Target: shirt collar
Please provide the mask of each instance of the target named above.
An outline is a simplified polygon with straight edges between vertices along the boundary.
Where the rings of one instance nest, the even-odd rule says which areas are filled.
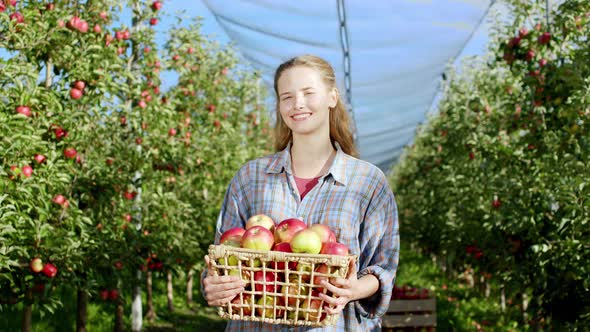
[[[284,171],[291,175],[291,159],[290,154],[291,142],[290,141],[283,150],[273,155],[269,164],[267,167],[266,172],[272,174],[282,173]],[[342,150],[338,142],[335,142],[335,146],[337,151],[335,157],[327,175],[332,175],[334,180],[344,185],[347,185],[346,176],[346,154]]]

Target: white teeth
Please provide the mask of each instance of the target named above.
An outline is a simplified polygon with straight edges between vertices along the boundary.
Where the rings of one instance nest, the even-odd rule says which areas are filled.
[[[312,115],[310,113],[306,113],[304,114],[299,114],[292,117],[293,119],[297,120],[304,119]]]

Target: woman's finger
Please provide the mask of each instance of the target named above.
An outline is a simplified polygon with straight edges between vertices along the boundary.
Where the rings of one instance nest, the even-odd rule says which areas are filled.
[[[233,282],[214,283],[210,283],[205,286],[205,291],[208,295],[209,294],[231,290],[240,289],[244,289],[244,288],[246,284],[243,280],[237,280]]]
[[[349,288],[339,288],[324,280],[320,284],[325,287],[335,295],[339,296],[340,297],[349,297],[353,294]]]
[[[236,295],[244,291],[244,290],[245,289],[243,287],[228,289],[221,291],[207,292],[208,297],[207,300],[210,301],[225,299],[229,297],[233,298]]]
[[[237,294],[233,294],[224,298],[208,301],[208,304],[211,306],[221,306],[226,304],[230,302]]]
[[[322,300],[328,304],[333,306],[336,307],[339,303],[337,298],[329,296],[323,293],[320,293],[319,296]]]
[[[323,308],[326,313],[330,315],[334,315],[340,313],[343,309],[345,307],[340,305],[334,308],[329,307],[325,307]]]

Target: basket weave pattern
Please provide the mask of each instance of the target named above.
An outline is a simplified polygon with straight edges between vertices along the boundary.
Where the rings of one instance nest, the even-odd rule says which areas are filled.
[[[339,315],[328,315],[323,308],[325,302],[318,296],[320,292],[330,294],[325,287],[319,285],[319,280],[337,277],[345,278],[348,272],[349,263],[351,259],[356,259],[355,255],[343,256],[316,254],[286,253],[287,252],[254,250],[220,245],[210,245],[209,253],[213,268],[213,274],[241,276],[247,283],[245,290],[227,305],[219,307],[219,315],[224,319],[256,321],[274,324],[313,326],[323,326],[334,325]]]

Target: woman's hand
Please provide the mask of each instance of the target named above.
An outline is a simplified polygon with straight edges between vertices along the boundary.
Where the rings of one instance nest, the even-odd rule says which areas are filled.
[[[208,255],[205,256],[205,261],[208,268],[207,275],[203,280],[204,296],[209,306],[221,306],[230,302],[235,296],[243,291],[246,284],[247,283],[237,276],[215,276],[210,273],[213,269]]]
[[[330,278],[330,282],[324,279],[321,283],[326,289],[332,293],[331,297],[321,292],[318,296],[323,299],[328,305],[324,305],[325,313],[332,315],[340,313],[349,302],[356,300],[355,294],[358,282],[356,268],[355,260],[351,260],[349,267],[347,278]]]

